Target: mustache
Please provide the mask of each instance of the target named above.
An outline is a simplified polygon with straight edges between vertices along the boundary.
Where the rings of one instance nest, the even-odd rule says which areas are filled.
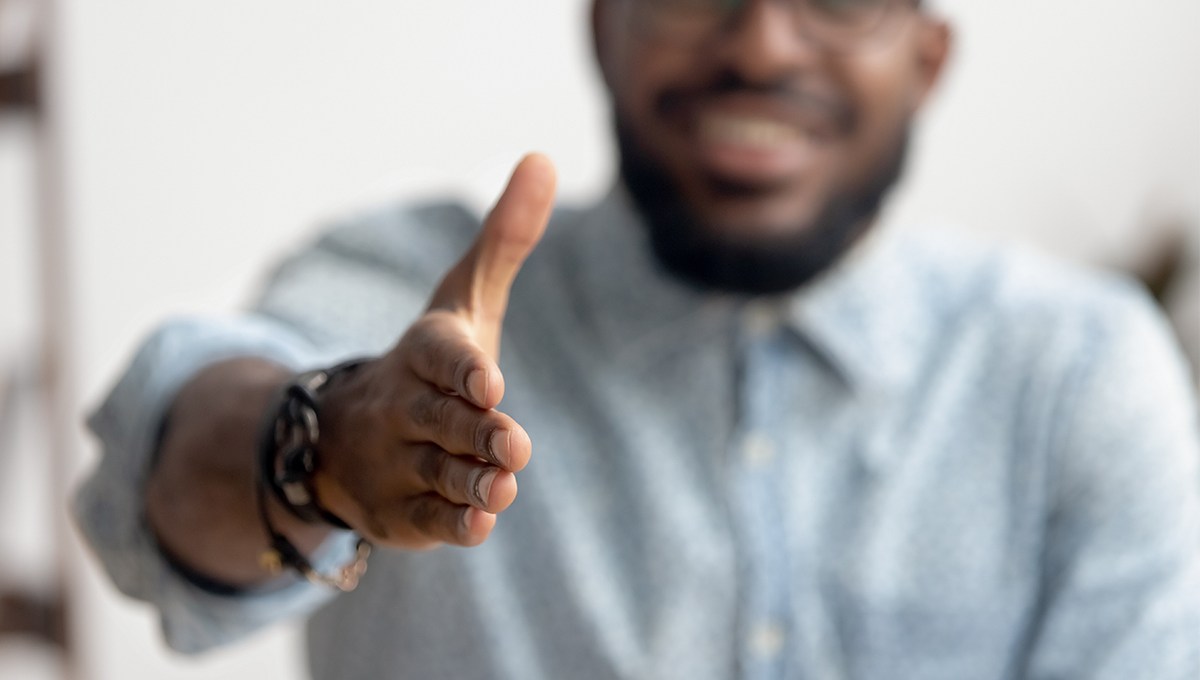
[[[781,79],[770,82],[753,82],[733,72],[724,72],[709,82],[700,85],[665,89],[655,100],[656,112],[667,117],[687,112],[709,101],[732,95],[750,95],[773,101],[783,109],[798,117],[814,115],[833,121],[840,131],[849,131],[857,126],[857,118],[852,107],[842,98],[813,86],[807,80]]]

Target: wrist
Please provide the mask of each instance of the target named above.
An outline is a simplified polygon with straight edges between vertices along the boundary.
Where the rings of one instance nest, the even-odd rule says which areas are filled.
[[[329,383],[357,370],[366,360],[357,359],[342,363],[332,368],[302,373],[285,385],[266,412],[258,445],[256,495],[260,518],[269,547],[262,555],[260,562],[267,570],[277,574],[284,566],[292,569],[311,581],[347,590],[353,589],[364,571],[371,545],[360,538],[355,559],[352,563],[331,574],[319,573],[305,554],[280,529],[279,521],[273,516],[273,508],[281,508],[295,520],[311,525],[346,529],[350,526],[321,503],[315,478],[318,467],[323,391]]]

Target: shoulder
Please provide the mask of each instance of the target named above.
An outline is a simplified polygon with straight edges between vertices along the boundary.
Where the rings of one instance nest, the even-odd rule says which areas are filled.
[[[957,235],[931,232],[899,235],[894,250],[896,289],[903,292],[909,312],[900,328],[913,335],[916,380],[951,378],[969,386],[970,393],[994,407],[1006,402],[1032,428],[1042,430],[1065,412],[1085,408],[1096,414],[1136,413],[1169,401],[1172,409],[1194,410],[1194,397],[1184,357],[1165,316],[1140,284],[1122,275],[1056,259],[1023,247],[977,242]]]
[[[436,280],[463,255],[472,243],[482,226],[483,218],[461,202],[452,200],[437,200],[425,202],[393,204],[362,212],[334,222],[322,232],[310,249],[328,255],[341,256],[359,265],[415,273],[419,279]],[[546,235],[538,248],[539,259],[554,258],[575,239],[583,210],[568,207],[556,206]]]
[[[1104,346],[1144,334],[1161,335],[1167,332],[1164,317],[1140,284],[1124,275],[1054,258],[1028,247],[981,242],[958,234],[931,231],[905,234],[897,239],[897,257],[913,282],[918,301],[949,330],[957,329],[987,334],[996,345],[1042,354],[1056,347],[1078,351]]]
[[[353,352],[378,351],[392,343],[422,311],[438,282],[469,248],[482,226],[482,218],[457,201],[432,202],[389,205],[359,213],[340,220],[325,228],[316,239],[284,259],[268,276],[254,308],[297,329],[315,342],[353,348]]]
[[[462,255],[480,226],[480,220],[457,202],[430,203],[386,206],[343,219],[324,229],[316,239],[287,256],[269,273],[254,305],[255,310],[291,327],[316,344],[344,348],[353,353],[383,351],[422,310],[431,291],[448,268]]]
[[[392,204],[378,207],[339,219],[326,228],[312,246],[312,250],[352,261],[358,265],[393,270],[409,271],[435,278],[460,257],[480,228],[481,219],[460,202],[449,200],[435,200],[425,202]]]
[[[923,376],[951,376],[966,381],[979,409],[1001,414],[1025,434],[1024,445],[1055,453],[1065,477],[1090,483],[1113,475],[1115,457],[1127,462],[1124,471],[1135,475],[1137,466],[1152,459],[1175,470],[1192,469],[1197,443],[1197,406],[1185,359],[1164,314],[1139,283],[1121,275],[1059,260],[1026,248],[980,243],[942,232],[905,235],[896,250],[912,289],[919,320],[926,321],[921,354]]]

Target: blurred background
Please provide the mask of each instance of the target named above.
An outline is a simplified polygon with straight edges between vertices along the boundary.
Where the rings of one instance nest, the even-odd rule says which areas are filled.
[[[323,222],[386,201],[451,193],[484,210],[517,158],[528,149],[545,150],[559,164],[564,201],[587,202],[607,190],[613,167],[605,104],[591,60],[586,26],[587,0],[440,0],[430,3],[154,0],[0,0],[0,679],[304,678],[298,631],[284,628],[195,660],[166,653],[152,612],[115,594],[65,521],[65,496],[98,455],[82,427],[83,415],[109,388],[141,337],[166,315],[234,311],[252,296],[267,265],[310,238]],[[895,228],[950,227],[991,239],[1020,241],[1063,257],[1135,273],[1160,295],[1193,359],[1200,351],[1200,61],[1200,3],[1193,1],[1036,0],[1003,3],[945,0],[936,4],[958,28],[955,62],[923,125],[905,184],[889,208]]]

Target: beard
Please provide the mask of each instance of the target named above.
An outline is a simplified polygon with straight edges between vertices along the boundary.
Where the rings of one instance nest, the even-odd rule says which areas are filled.
[[[771,230],[774,236],[741,238],[706,222],[684,202],[682,190],[663,165],[644,152],[619,112],[615,114],[620,174],[648,230],[655,258],[670,274],[700,289],[750,295],[768,295],[789,292],[806,284],[835,264],[872,225],[887,194],[899,179],[907,156],[910,135],[908,123],[901,128],[896,140],[867,181],[857,187],[832,196],[812,221]]]

